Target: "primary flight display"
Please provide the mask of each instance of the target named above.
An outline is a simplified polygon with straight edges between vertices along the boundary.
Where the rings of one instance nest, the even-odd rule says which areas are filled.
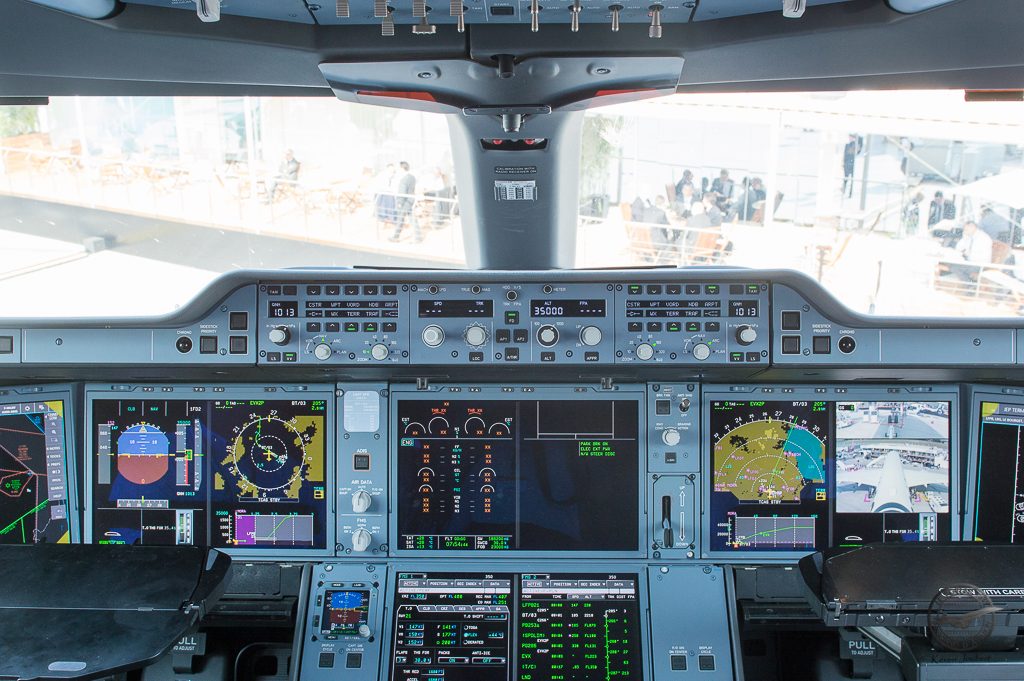
[[[92,537],[97,543],[206,545],[236,549],[322,549],[326,547],[327,509],[327,402],[321,399],[285,400],[245,399],[98,399],[92,401]]]

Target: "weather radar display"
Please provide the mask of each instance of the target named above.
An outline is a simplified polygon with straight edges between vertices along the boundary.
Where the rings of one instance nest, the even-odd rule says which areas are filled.
[[[116,400],[93,399],[92,537],[97,543],[180,545],[208,545],[230,548],[325,548],[326,542],[326,401],[322,400]]]
[[[711,402],[711,428],[713,441],[711,495],[712,533],[711,550],[793,551],[810,550],[826,544],[828,536],[828,482],[829,410],[826,402],[736,401]]]
[[[0,404],[0,544],[65,543],[69,541],[68,494],[66,471],[64,419],[64,402],[60,400]]]

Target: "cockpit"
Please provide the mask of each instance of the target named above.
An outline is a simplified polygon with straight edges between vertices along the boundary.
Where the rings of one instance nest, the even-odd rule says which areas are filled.
[[[1024,679],[1019,627],[1024,626],[1024,234],[1024,96],[1019,43],[1024,11],[1014,0],[454,0],[443,6],[409,0],[5,0],[0,58],[0,562],[9,578],[0,594],[0,679],[163,681],[713,681]]]

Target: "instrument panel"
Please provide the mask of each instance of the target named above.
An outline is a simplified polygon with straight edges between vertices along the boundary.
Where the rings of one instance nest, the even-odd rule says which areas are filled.
[[[580,679],[737,678],[736,581],[746,568],[786,570],[808,552],[872,542],[1024,541],[1024,490],[1007,471],[1024,470],[1018,441],[1024,430],[1024,389],[1010,385],[1021,360],[1018,328],[1002,322],[904,324],[851,314],[813,283],[787,273],[710,270],[677,275],[657,270],[607,273],[274,272],[272,276],[230,275],[172,318],[107,322],[10,320],[0,323],[0,377],[31,385],[0,390],[0,542],[74,542],[215,546],[250,565],[307,563],[310,577],[298,615],[299,677],[389,680]]]

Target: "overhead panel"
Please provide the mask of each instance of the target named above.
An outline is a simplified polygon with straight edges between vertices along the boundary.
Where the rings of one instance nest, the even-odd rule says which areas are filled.
[[[614,32],[620,24],[648,24],[652,38],[660,37],[662,24],[676,24],[764,13],[782,13],[783,0],[366,0],[324,0],[320,2],[297,0],[218,0],[222,16],[244,16],[298,23],[329,25],[352,25],[381,24],[386,36],[391,34],[390,24],[415,26],[414,33],[432,34],[438,25],[499,24],[526,24],[538,31],[542,25],[573,33],[585,25],[602,24]],[[196,0],[125,0],[129,3],[176,8],[196,12]],[[806,0],[811,12],[814,6],[843,2],[849,0]],[[217,0],[202,0],[202,6],[218,5]]]

